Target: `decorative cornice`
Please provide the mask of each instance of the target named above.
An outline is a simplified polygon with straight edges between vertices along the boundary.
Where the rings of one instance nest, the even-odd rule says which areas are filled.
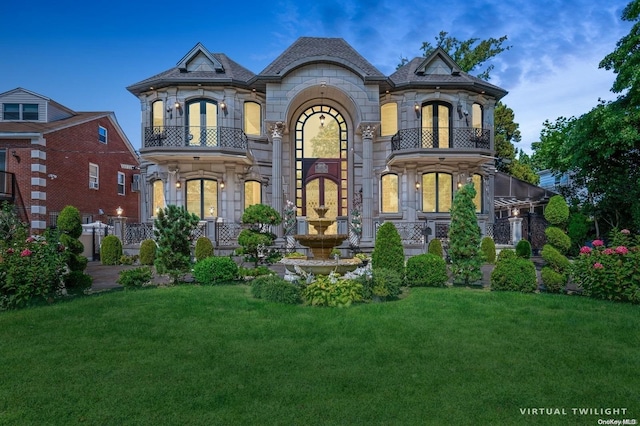
[[[366,139],[373,139],[374,136],[379,126],[379,123],[362,123],[358,126],[358,130],[360,134],[361,133],[363,138]]]

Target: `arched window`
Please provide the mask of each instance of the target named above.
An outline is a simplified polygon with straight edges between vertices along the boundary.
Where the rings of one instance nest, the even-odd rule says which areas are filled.
[[[164,191],[164,182],[160,179],[153,181],[152,186],[152,215],[157,215],[158,211],[166,207]]]
[[[163,100],[157,100],[152,103],[151,114],[151,124],[153,128],[153,133],[161,133],[163,129],[164,123],[164,104]]]
[[[186,182],[186,210],[195,214],[201,219],[206,217],[215,215],[218,211],[218,183],[216,180],[208,179],[193,179]],[[213,215],[210,213],[212,206],[214,211]]]
[[[398,198],[399,180],[397,174],[384,174],[381,179],[381,213],[395,213],[399,212],[399,203]]]
[[[259,103],[253,102],[244,102],[244,130],[245,134],[250,135],[255,135],[257,136],[261,135],[261,107]]]
[[[476,195],[474,199],[474,203],[476,207],[476,213],[482,213],[483,209],[483,180],[481,174],[474,174],[472,178],[473,185],[476,192]]]
[[[391,102],[392,103],[387,103],[381,106],[381,136],[390,136],[396,134],[398,126],[397,119],[397,103]]]
[[[422,203],[424,212],[449,212],[452,204],[452,197],[453,193],[452,188],[453,182],[452,175],[447,173],[426,173],[422,175]]]
[[[218,146],[218,133],[217,124],[218,108],[217,104],[209,100],[202,99],[200,100],[190,101],[187,105],[187,120],[188,126],[187,137],[189,145],[194,146]]]
[[[421,114],[422,136],[422,148],[449,148],[451,144],[451,105],[441,102],[430,102],[422,106]]]
[[[244,186],[244,207],[245,209],[250,206],[256,204],[261,204],[261,186],[260,182],[253,180],[248,180],[250,181],[245,181]]]
[[[482,129],[484,120],[483,113],[484,113],[482,105],[478,104],[479,103],[474,103],[472,106],[472,127],[475,129]]]

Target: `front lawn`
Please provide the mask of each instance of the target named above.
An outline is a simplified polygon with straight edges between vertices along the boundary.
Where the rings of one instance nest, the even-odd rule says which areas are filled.
[[[318,308],[277,304],[251,298],[248,286],[179,286],[149,290],[106,293],[56,305],[0,313],[0,424],[201,425],[295,425],[554,424],[598,424],[599,419],[640,417],[640,332],[640,307],[558,295],[530,295],[462,289],[413,288],[407,298],[391,303],[356,305],[346,309]],[[626,408],[625,416],[573,415],[572,408]],[[567,415],[522,415],[521,408],[561,408]]]

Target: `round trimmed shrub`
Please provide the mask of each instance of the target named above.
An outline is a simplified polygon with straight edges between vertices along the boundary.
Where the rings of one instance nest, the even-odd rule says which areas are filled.
[[[210,239],[206,237],[200,237],[196,240],[195,249],[195,257],[196,261],[199,261],[214,255],[214,248],[212,243]]]
[[[531,251],[532,253],[530,241],[525,240],[520,240],[516,245],[515,250],[516,256],[521,258],[528,259],[531,257]]]
[[[406,282],[408,286],[431,286],[440,287],[444,286],[448,279],[446,263],[443,258],[433,254],[427,253],[411,257],[407,260],[406,271]]]
[[[498,263],[506,259],[510,259],[518,257],[515,251],[511,249],[502,249],[498,255],[497,260]]]
[[[373,286],[372,291],[373,295],[384,299],[386,298],[390,299],[397,298],[401,292],[402,280],[402,276],[395,270],[382,268],[378,268],[372,270],[372,284]]]
[[[548,266],[555,270],[557,272],[568,271],[571,265],[569,260],[561,253],[554,247],[549,244],[544,244],[542,251],[542,258],[547,262]]]
[[[213,285],[234,280],[238,277],[238,272],[239,272],[237,264],[230,257],[223,257],[211,256],[213,257],[208,257],[194,264],[193,275],[196,281],[205,285]]]
[[[100,257],[102,265],[117,265],[122,257],[123,251],[122,244],[120,240],[117,236],[113,235],[107,235],[102,241],[100,252]]]
[[[400,278],[403,279],[405,267],[404,251],[401,238],[395,226],[392,222],[384,222],[377,231],[374,249],[372,256],[372,268],[388,269],[396,271]]]
[[[429,244],[427,252],[436,255],[440,257],[443,257],[443,248],[440,239],[436,238],[432,240],[431,240]]]
[[[568,282],[568,278],[565,274],[559,273],[550,267],[548,266],[544,266],[541,271],[541,277],[546,291],[553,293],[558,293],[562,292]]]
[[[535,267],[531,260],[517,257],[504,259],[498,262],[491,275],[491,290],[500,291],[534,292],[537,288],[537,279]]]
[[[569,208],[564,198],[560,195],[556,195],[551,197],[544,211],[544,216],[547,221],[552,225],[561,226],[567,222],[570,213]]]
[[[496,249],[494,240],[490,237],[486,236],[481,240],[481,249],[484,255],[486,262],[490,264],[494,264],[496,260]]]
[[[157,247],[155,241],[151,239],[147,239],[142,242],[140,247],[139,260],[141,265],[153,266],[156,254],[156,249]]]
[[[77,239],[81,236],[83,231],[82,224],[81,216],[79,211],[76,207],[70,206],[65,206],[62,210],[58,216],[57,221],[57,227],[61,233],[66,234],[73,238]]]
[[[251,284],[251,290],[254,297],[274,302],[289,304],[298,304],[302,301],[300,293],[300,289],[297,285],[283,279],[282,277],[274,275],[270,275],[266,276],[261,276],[254,279]]]
[[[571,238],[563,231],[559,228],[554,226],[550,226],[545,229],[545,234],[547,239],[547,243],[552,245],[562,253],[567,253],[571,246]]]

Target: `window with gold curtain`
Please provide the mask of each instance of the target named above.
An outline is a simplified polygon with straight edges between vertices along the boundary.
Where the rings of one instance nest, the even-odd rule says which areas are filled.
[[[381,106],[381,136],[389,136],[393,135],[397,133],[398,124],[397,107],[397,103],[391,102],[392,103],[387,103]]]
[[[483,189],[483,185],[482,176],[478,174],[474,174],[472,178],[473,185],[476,192],[474,199],[474,203],[476,207],[476,213],[482,213]]]
[[[381,209],[382,213],[395,213],[399,212],[398,190],[399,186],[398,174],[384,174],[381,179]]]
[[[157,213],[160,209],[164,209],[166,207],[164,189],[164,182],[161,180],[155,180],[152,184],[152,215],[157,215]]]
[[[426,173],[422,175],[422,198],[423,212],[449,212],[452,204],[452,186],[453,182],[452,175],[447,173]]]
[[[260,182],[253,180],[244,182],[244,206],[245,210],[249,206],[261,203],[261,186]]]

